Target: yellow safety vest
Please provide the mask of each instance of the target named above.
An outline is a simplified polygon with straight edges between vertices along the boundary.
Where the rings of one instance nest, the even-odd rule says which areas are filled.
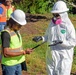
[[[19,52],[23,50],[22,47],[22,42],[21,35],[20,35],[18,31],[18,33],[20,38],[20,40],[17,35],[14,31],[12,31],[8,28],[3,31],[7,31],[9,33],[10,37],[10,46],[9,50],[12,52]],[[2,54],[2,62],[1,60],[2,64],[10,66],[22,63],[24,60],[25,62],[25,55],[22,55],[14,57],[4,57]]]
[[[7,8],[7,19],[8,21],[10,17],[14,10],[14,6],[5,7]]]

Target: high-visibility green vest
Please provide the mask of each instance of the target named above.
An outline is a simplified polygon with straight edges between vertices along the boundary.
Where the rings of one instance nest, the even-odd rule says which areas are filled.
[[[7,31],[9,33],[10,37],[10,46],[9,50],[12,52],[19,52],[23,50],[22,47],[22,41],[21,36],[18,31],[19,37],[17,35],[14,31],[12,31],[8,28],[4,30],[5,31]],[[4,57],[2,54],[2,62],[1,60],[2,64],[10,66],[18,64],[23,62],[24,60],[25,62],[25,55],[23,55],[12,57]],[[19,38],[20,38],[20,39],[19,40]]]
[[[14,6],[9,6],[7,9],[7,19],[8,21],[10,17],[14,10]]]

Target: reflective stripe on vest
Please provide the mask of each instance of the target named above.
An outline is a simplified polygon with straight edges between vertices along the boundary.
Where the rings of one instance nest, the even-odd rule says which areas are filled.
[[[6,22],[6,7],[2,4],[0,4],[0,7],[3,8],[3,13],[1,14],[2,16],[0,18],[0,22]]]
[[[20,52],[24,49],[21,47],[12,49],[11,48],[9,49],[11,53],[12,52]]]

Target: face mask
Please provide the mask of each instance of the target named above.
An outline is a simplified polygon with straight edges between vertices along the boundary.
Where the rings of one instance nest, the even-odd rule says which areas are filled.
[[[52,22],[57,25],[61,24],[62,21],[61,18],[56,19],[58,18],[52,18]]]

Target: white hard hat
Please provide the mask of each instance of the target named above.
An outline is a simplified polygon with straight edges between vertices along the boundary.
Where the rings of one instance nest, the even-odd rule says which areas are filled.
[[[21,25],[25,25],[26,23],[26,18],[25,14],[22,10],[18,9],[16,9],[11,15],[11,17],[13,20]]]
[[[65,2],[61,1],[57,1],[54,5],[52,10],[51,13],[60,13],[64,12],[69,11],[69,10],[66,5]]]

